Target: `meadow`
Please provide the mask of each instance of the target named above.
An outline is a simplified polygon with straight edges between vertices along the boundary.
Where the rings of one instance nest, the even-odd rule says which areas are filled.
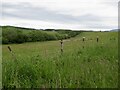
[[[83,32],[73,38],[67,39],[63,41],[64,45],[63,46],[64,51],[61,54],[60,47],[60,41],[58,40],[54,41],[34,42],[30,42],[19,44],[11,44],[3,45],[2,48],[2,84],[4,88],[14,88],[12,87],[21,88],[117,88],[118,86],[118,33],[116,32]],[[8,46],[10,46],[14,54],[13,56],[9,50],[8,51]],[[99,42],[95,41],[97,36],[99,36]],[[85,41],[83,43],[83,37],[85,37]]]

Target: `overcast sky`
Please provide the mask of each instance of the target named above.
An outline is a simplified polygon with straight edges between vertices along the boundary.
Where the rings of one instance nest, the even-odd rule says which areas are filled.
[[[120,0],[3,0],[5,1],[2,0],[2,4],[0,10],[2,10],[1,13],[2,17],[0,17],[0,25],[7,25],[16,26],[33,28],[40,29],[52,28],[57,29],[65,29],[84,30],[109,30],[118,28],[118,1]]]

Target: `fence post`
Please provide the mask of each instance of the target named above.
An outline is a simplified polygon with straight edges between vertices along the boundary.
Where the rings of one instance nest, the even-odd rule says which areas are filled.
[[[13,58],[16,63],[16,61],[17,60],[15,56],[15,55],[10,46],[8,46],[8,49],[12,55]]]
[[[83,49],[84,47],[85,37],[83,37]]]
[[[12,56],[14,60],[15,65],[14,72],[15,78],[14,76],[14,80],[15,86],[17,84],[16,80],[17,82],[17,69],[18,65],[17,67],[18,63],[14,53],[11,48],[12,47],[8,46],[8,49],[12,55]],[[16,86],[13,87],[16,88]]]
[[[83,37],[83,43],[85,41],[85,37]]]
[[[99,37],[97,35],[97,43],[99,41]]]
[[[61,46],[61,53],[63,53],[63,42],[62,38],[60,42]]]

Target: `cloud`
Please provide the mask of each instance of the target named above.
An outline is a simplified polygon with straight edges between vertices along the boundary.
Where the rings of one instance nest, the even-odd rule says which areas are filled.
[[[109,0],[111,1],[105,0],[85,0],[80,2],[80,0],[58,0],[60,1],[54,0],[33,0],[15,0],[9,1],[11,0],[4,0],[2,4],[3,10],[2,15],[3,13],[3,17],[2,19],[5,25],[5,23],[9,22],[10,25],[13,21],[9,21],[12,20],[9,18],[15,19],[14,25],[16,22],[18,26],[19,25],[28,26],[32,24],[34,24],[30,21],[35,21],[33,22],[42,26],[42,22],[44,22],[44,26],[44,28],[46,24],[46,29],[51,27],[49,26],[53,24],[53,28],[57,28],[57,27],[61,26],[64,28],[69,28],[69,27],[77,29],[81,29],[81,27],[85,29],[107,29],[117,28],[117,14],[118,14],[116,5],[118,0],[113,0],[115,1]],[[45,23],[49,23],[49,25]],[[32,27],[36,28],[35,26]],[[24,23],[25,21],[26,23],[26,24]],[[113,3],[115,4],[112,4]]]
[[[33,7],[32,5],[24,3],[23,2],[21,7],[21,4],[3,4],[4,9],[3,14],[4,19],[6,17],[11,17],[24,19],[39,20],[46,21],[57,22],[64,23],[68,23],[77,24],[75,23],[79,24],[83,22],[91,21],[92,22],[99,21],[101,20],[100,17],[90,14],[80,15],[82,16],[75,16],[77,17],[70,15],[68,15],[60,14],[54,11],[46,10],[45,8],[37,7]]]

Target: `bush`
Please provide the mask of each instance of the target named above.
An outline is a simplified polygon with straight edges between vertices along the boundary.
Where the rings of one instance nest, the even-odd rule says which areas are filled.
[[[9,40],[7,38],[3,37],[2,39],[2,43],[5,44],[9,44]]]
[[[58,40],[63,39],[67,39],[71,37],[73,37],[79,34],[79,32],[72,31],[68,30],[62,30],[54,31],[53,33],[53,28],[51,32],[51,30],[44,31],[40,30],[36,30],[32,29],[34,30],[31,29],[21,28],[9,26],[3,26],[2,29],[2,33],[3,37],[2,42],[4,44],[17,43],[32,42],[43,41]]]

